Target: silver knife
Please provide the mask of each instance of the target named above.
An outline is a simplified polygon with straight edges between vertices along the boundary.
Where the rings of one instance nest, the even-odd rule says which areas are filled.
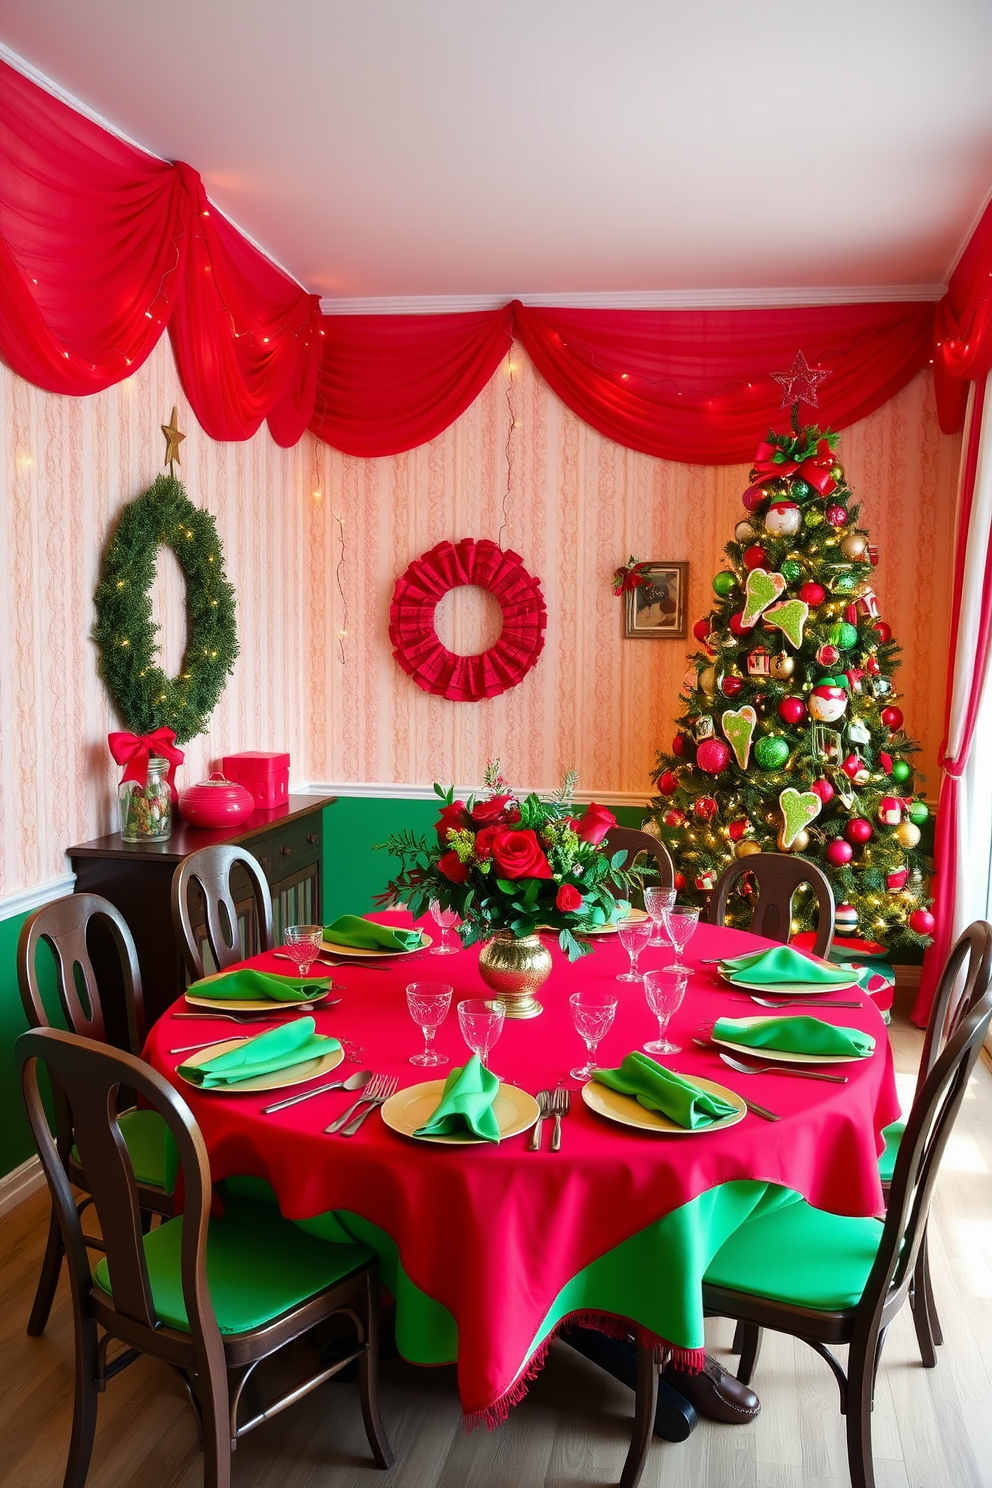
[[[536,1098],[539,1108],[539,1114],[528,1145],[528,1150],[537,1151],[541,1150],[543,1121],[548,1114],[548,1107],[550,1099],[550,1090],[541,1090],[537,1093]]]

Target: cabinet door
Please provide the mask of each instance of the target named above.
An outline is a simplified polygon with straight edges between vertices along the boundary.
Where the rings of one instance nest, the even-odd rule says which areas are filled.
[[[322,923],[322,911],[319,863],[311,863],[300,867],[288,876],[282,877],[272,886],[273,904],[273,932],[275,945],[283,942],[286,925]]]

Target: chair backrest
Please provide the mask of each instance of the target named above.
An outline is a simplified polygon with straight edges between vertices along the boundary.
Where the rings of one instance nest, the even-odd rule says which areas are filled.
[[[813,949],[815,955],[826,958],[833,942],[834,898],[829,880],[817,866],[797,855],[757,853],[734,861],[722,873],[712,893],[708,915],[709,923],[723,925],[729,895],[745,874],[752,874],[758,886],[758,898],[750,927],[753,932],[784,944],[790,940],[793,895],[802,884],[810,885],[815,893],[818,909],[818,924]]]
[[[142,1221],[136,1178],[116,1114],[120,1087],[136,1090],[145,1103],[159,1113],[175,1141],[181,1167],[184,1197],[181,1269],[183,1292],[193,1347],[205,1366],[224,1369],[223,1347],[206,1281],[206,1241],[211,1199],[211,1175],[205,1144],[190,1110],[176,1090],[140,1059],[74,1034],[43,1027],[23,1034],[15,1044],[25,1107],[47,1179],[66,1250],[78,1328],[90,1315],[91,1273],[82,1231],[71,1188],[48,1124],[39,1088],[38,1063],[45,1064],[53,1085],[65,1094],[73,1113],[75,1139],[100,1224],[113,1292],[113,1310],[123,1321],[124,1335],[138,1347],[155,1353],[156,1319],[142,1240]]]
[[[601,845],[604,852],[612,856],[620,851],[626,851],[627,857],[623,866],[628,870],[640,855],[646,854],[653,859],[658,875],[647,880],[651,886],[670,888],[674,887],[674,865],[666,847],[659,839],[649,833],[630,828],[614,827],[607,834]]]
[[[115,906],[96,894],[71,894],[42,906],[24,921],[18,943],[16,961],[20,995],[28,1023],[35,1028],[51,1025],[42,999],[37,966],[37,954],[40,942],[48,943],[54,955],[58,996],[69,1028],[78,1035],[107,1042],[106,1021],[87,935],[96,923],[105,927],[119,955],[130,1049],[134,1054],[142,1047],[146,1033],[140,972],[134,942],[126,922]]]
[[[922,1085],[946,1043],[964,1017],[988,989],[992,978],[992,927],[984,920],[976,921],[964,931],[951,951],[937,987],[928,1020],[918,1079],[918,1088]]]
[[[904,1298],[913,1276],[925,1230],[929,1204],[939,1164],[992,1018],[992,991],[986,990],[963,1016],[917,1092],[900,1145],[891,1184],[885,1221],[877,1255],[859,1306],[856,1334],[872,1328],[887,1307],[890,1313]]]
[[[172,882],[172,909],[174,926],[191,982],[208,974],[203,959],[202,944],[190,907],[190,889],[197,886],[202,896],[206,938],[216,969],[221,970],[245,958],[238,932],[238,912],[231,886],[232,871],[237,867],[247,876],[254,901],[259,952],[272,948],[272,903],[268,883],[258,861],[244,849],[234,845],[218,845],[200,849],[186,856],[177,867]]]

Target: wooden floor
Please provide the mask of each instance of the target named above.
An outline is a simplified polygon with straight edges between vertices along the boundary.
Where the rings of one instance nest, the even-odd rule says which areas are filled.
[[[419,1370],[394,1359],[382,1365],[384,1418],[398,1461],[387,1475],[371,1467],[353,1386],[332,1384],[243,1440],[234,1457],[234,1488],[561,1488],[617,1483],[629,1437],[632,1394],[561,1344],[554,1346],[544,1372],[505,1426],[490,1434],[462,1429],[453,1369]],[[878,1488],[991,1488],[992,1475],[992,1074],[984,1063],[978,1068],[944,1163],[930,1231],[934,1282],[946,1340],[934,1372],[921,1367],[907,1308],[890,1331],[880,1371],[874,1422]],[[825,1364],[799,1343],[768,1335],[755,1381],[764,1405],[754,1424],[730,1427],[703,1421],[686,1444],[654,1443],[643,1482],[647,1488],[843,1488],[848,1479],[837,1390]],[[24,1327],[39,1267],[48,1205],[40,1193],[0,1222],[0,1482],[7,1488],[59,1488],[71,1418],[72,1370],[71,1320],[64,1285],[44,1338],[27,1339]],[[101,1403],[89,1488],[196,1488],[203,1481],[193,1420],[180,1388],[164,1366],[142,1360],[110,1383]],[[892,1027],[904,1095],[910,1094],[922,1037],[900,1016]],[[709,1330],[709,1348],[729,1366],[730,1324],[714,1319]]]

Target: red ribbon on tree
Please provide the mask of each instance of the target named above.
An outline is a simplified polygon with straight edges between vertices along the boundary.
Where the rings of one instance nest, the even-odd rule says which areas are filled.
[[[814,454],[800,463],[794,460],[775,461],[774,456],[781,453],[777,446],[764,441],[758,446],[753,469],[757,472],[756,484],[763,484],[771,479],[788,477],[796,472],[824,498],[836,489],[837,483],[830,474],[835,458],[828,441],[821,438]]]
[[[176,768],[184,759],[184,752],[175,745],[175,732],[170,728],[160,727],[148,735],[140,736],[122,731],[108,733],[108,745],[116,764],[126,766],[120,783],[130,780],[138,781],[143,787],[147,784],[148,764],[150,756],[163,757],[168,763],[167,779],[173,803],[178,799],[174,780]]]

